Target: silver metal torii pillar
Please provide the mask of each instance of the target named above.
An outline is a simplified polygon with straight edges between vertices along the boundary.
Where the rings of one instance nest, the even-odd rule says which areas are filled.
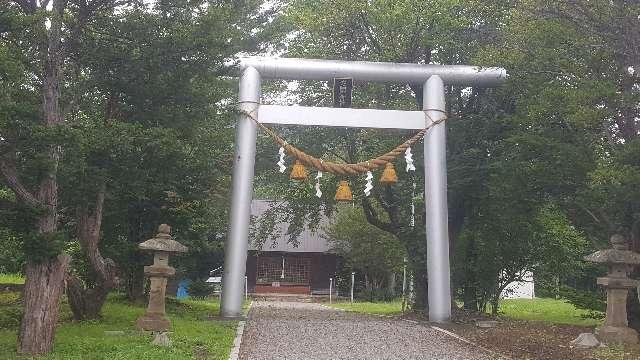
[[[245,58],[240,61],[239,108],[244,112],[239,115],[236,131],[230,219],[228,235],[225,245],[225,258],[220,312],[222,317],[229,318],[242,317],[242,308],[248,244],[248,234],[253,186],[256,136],[256,125],[245,113],[251,113],[262,123],[354,127],[412,129],[422,129],[429,125],[425,119],[429,118],[435,121],[445,116],[445,85],[485,87],[497,86],[506,80],[507,76],[505,69],[492,67],[488,68],[459,65],[431,65],[318,60],[283,58]],[[423,85],[423,111],[411,111],[260,105],[261,79],[326,81],[341,77],[349,77],[357,81],[406,83]],[[446,160],[446,124],[442,122],[430,129],[425,136],[424,142],[426,227],[429,292],[429,320],[436,322],[448,322],[451,316],[451,300],[448,225]]]

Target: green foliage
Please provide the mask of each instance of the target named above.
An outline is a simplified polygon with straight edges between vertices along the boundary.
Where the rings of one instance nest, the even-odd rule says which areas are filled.
[[[369,288],[364,288],[355,294],[354,295],[359,301],[378,302],[388,302],[397,298],[397,294],[389,288],[375,288],[371,287]]]
[[[582,309],[591,310],[602,312],[606,311],[606,296],[604,291],[588,291],[564,285],[559,292],[559,296],[575,306]]]
[[[339,208],[333,221],[327,229],[325,235],[332,250],[345,259],[345,265],[357,273],[359,278],[366,275],[372,283],[382,283],[391,272],[402,272],[403,259],[405,252],[403,246],[396,237],[375,227],[367,222],[360,207],[343,206]],[[376,299],[380,296],[375,295]]]
[[[506,285],[513,281],[520,280],[523,274],[528,271],[533,272],[536,280],[555,279],[559,276],[563,281],[581,266],[581,257],[585,254],[586,240],[570,223],[567,218],[557,206],[548,205],[538,209],[532,209],[521,206],[512,208],[508,213],[504,213],[504,205],[510,200],[496,196],[486,200],[484,204],[488,205],[478,223],[470,222],[463,230],[458,240],[454,273],[457,282],[469,286],[465,291],[477,291],[476,297],[479,301],[479,308],[483,309],[489,301],[495,302]]]
[[[0,274],[5,273],[17,273],[22,271],[25,259],[23,246],[23,232],[30,231],[31,212],[18,205],[14,193],[4,186],[0,185],[0,245]]]
[[[59,325],[54,351],[42,359],[86,359],[97,358],[132,359],[192,359],[195,353],[205,354],[212,359],[226,359],[232,347],[237,322],[215,321],[204,320],[208,316],[219,312],[219,304],[215,301],[204,301],[168,302],[167,312],[172,324],[172,330],[169,336],[173,343],[168,349],[151,345],[152,335],[139,332],[134,329],[135,319],[144,313],[144,307],[131,305],[118,296],[112,296],[104,308],[101,321],[67,322]],[[0,330],[0,359],[24,359],[15,355],[15,330]],[[123,335],[107,336],[104,331],[125,331]]]
[[[188,289],[188,293],[190,297],[197,298],[205,298],[213,294],[214,291],[214,287],[202,280],[195,280],[189,283]]]
[[[0,292],[0,330],[5,329],[15,329],[19,326],[23,313],[20,293],[14,292]],[[0,283],[4,283],[1,280]]]
[[[595,290],[596,269],[582,263],[582,256],[603,245],[611,232],[621,226],[628,231],[639,223],[637,126],[636,133],[618,127],[630,122],[629,108],[636,108],[639,92],[630,90],[638,80],[627,76],[625,60],[629,41],[620,35],[625,24],[636,24],[633,5],[600,1],[595,4],[542,2],[537,0],[511,1],[444,1],[426,4],[407,1],[346,1],[336,8],[334,2],[301,0],[288,3],[272,25],[283,35],[280,44],[290,56],[355,60],[458,64],[467,63],[489,66],[504,66],[510,74],[509,82],[498,90],[449,88],[447,102],[452,121],[448,122],[449,225],[454,259],[453,285],[470,308],[483,308],[489,300],[496,304],[502,287],[525,271],[533,271],[537,282],[551,292],[555,284],[591,293],[594,307],[599,295]],[[415,177],[418,192],[415,197],[417,225],[413,230],[395,221],[408,219],[412,179],[399,172],[400,181],[390,194],[374,188],[374,222],[402,241],[416,274],[418,290],[425,281],[424,206],[422,176]],[[272,146],[259,153],[257,165],[258,193],[273,198],[286,200],[286,208],[262,224],[265,229],[285,219],[291,225],[287,232],[292,243],[301,226],[313,226],[317,212],[331,213],[335,206],[331,199],[314,199],[310,182],[294,186],[274,172],[272,161],[259,161],[263,158],[272,159],[276,149]],[[288,141],[324,158],[358,162],[391,148],[396,139],[373,130],[283,129]],[[412,86],[358,84],[354,90],[354,107],[409,109],[421,104],[421,88]],[[301,82],[297,90],[283,90],[302,104],[330,106],[330,89],[323,83]],[[362,180],[358,178],[351,179],[356,197],[360,194]],[[323,193],[326,185],[336,183],[332,177],[322,179]],[[418,146],[414,154],[419,168],[422,154]],[[611,20],[631,16],[626,23]],[[369,248],[355,252],[368,255]],[[264,228],[259,237],[269,237]]]
[[[54,165],[47,157],[50,146],[62,146],[62,155],[57,170],[60,228],[72,242],[76,240],[76,210],[85,206],[92,214],[98,191],[105,184],[106,192],[102,222],[100,251],[118,264],[121,278],[130,285],[142,283],[142,268],[147,260],[135,246],[154,235],[159,223],[170,223],[175,238],[193,249],[187,256],[175,259],[174,266],[189,277],[201,276],[222,262],[222,244],[226,230],[228,188],[231,163],[233,123],[231,105],[236,86],[231,77],[233,59],[237,53],[255,51],[261,40],[261,25],[271,14],[259,12],[260,1],[244,1],[241,7],[232,0],[213,3],[198,1],[171,0],[157,2],[151,7],[132,1],[95,5],[67,2],[61,35],[63,43],[59,106],[65,111],[65,121],[61,126],[49,127],[42,125],[42,40],[46,38],[44,22],[48,14],[43,10],[30,15],[13,2],[0,10],[2,40],[0,44],[0,149],[3,156],[14,161],[24,187],[36,194],[43,173]],[[72,250],[74,271],[92,286],[94,276],[80,249],[58,238],[40,239],[30,235],[36,224],[36,214],[24,214],[12,193],[0,186],[0,239],[7,237],[9,248],[2,250],[0,260],[0,271],[19,271],[25,253],[39,261],[64,250]]]
[[[61,232],[49,233],[37,233],[33,232],[24,236],[24,253],[27,260],[36,263],[41,263],[58,255],[62,252],[69,240],[66,234]]]
[[[7,228],[0,228],[0,242],[2,245],[0,248],[0,279],[4,273],[13,273],[21,271],[23,269],[24,259],[23,242],[22,238],[15,234],[14,232]]]

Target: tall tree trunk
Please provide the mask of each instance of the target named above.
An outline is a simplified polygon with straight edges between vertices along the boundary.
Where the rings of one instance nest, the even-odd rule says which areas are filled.
[[[414,278],[415,280],[415,289],[414,287],[415,295],[414,303],[412,307],[414,310],[428,311],[428,278],[426,268],[416,269]]]
[[[126,291],[127,297],[131,302],[138,303],[144,303],[144,289],[145,281],[143,269],[142,267],[136,267],[129,270],[126,285]]]
[[[627,299],[627,304],[628,320],[629,326],[637,331],[640,331],[640,294],[638,293],[638,289],[631,290]],[[640,252],[640,218],[638,218],[632,225],[630,233],[630,249],[636,252]],[[640,278],[640,266],[636,266],[629,276],[636,279]]]
[[[67,274],[67,295],[72,313],[75,320],[86,320],[99,319],[101,315],[101,311],[103,306],[106,301],[108,295],[113,288],[105,285],[101,282],[90,288],[77,276],[73,274]]]
[[[98,319],[109,292],[115,287],[116,267],[114,261],[108,258],[102,258],[99,248],[101,225],[106,186],[103,181],[98,190],[94,213],[90,214],[86,205],[78,209],[77,214],[78,221],[77,230],[79,243],[96,277],[94,285],[85,284],[77,275],[71,273],[67,274],[67,291],[70,307],[76,320]]]
[[[491,312],[493,316],[497,316],[498,315],[499,307],[500,293],[496,293],[498,294],[493,294],[491,298],[491,302],[492,312]]]
[[[463,298],[463,309],[470,311],[478,311],[479,307],[476,272],[477,253],[476,248],[475,237],[471,236],[465,252],[465,263],[469,265],[466,265],[464,271]]]
[[[390,272],[388,278],[388,291],[391,296],[394,297],[396,296],[396,290],[395,292],[396,284],[396,275],[394,272]]]
[[[477,294],[477,289],[474,282],[470,279],[466,279],[466,282],[463,287],[463,306],[464,310],[471,311],[477,311],[479,310]]]
[[[154,225],[159,222],[161,209],[158,204],[152,201],[141,199],[131,199],[127,209],[127,213],[128,241],[132,244],[137,244],[145,240],[150,236],[154,235],[156,229]],[[143,270],[144,266],[144,260],[148,258],[139,252],[134,252],[129,257],[128,265],[126,269],[126,279],[127,295],[130,301],[137,302],[145,302],[144,292],[146,282]]]
[[[51,351],[55,334],[55,329],[58,318],[59,302],[63,287],[64,275],[70,261],[70,257],[66,255],[61,255],[53,259],[40,263],[28,262],[25,267],[25,274],[26,278],[24,290],[24,315],[21,323],[18,349],[18,353],[33,355],[45,354]]]
[[[130,256],[128,263],[133,265],[128,266],[126,270],[127,274],[126,278],[127,298],[133,302],[142,302],[144,298],[144,273],[142,269],[139,265],[142,257],[137,251]],[[131,202],[127,208],[128,218],[128,224],[129,228],[127,236],[130,243],[137,243],[141,242],[143,230],[143,217],[144,207],[139,199]]]
[[[28,355],[36,355],[45,354],[51,351],[55,335],[55,328],[58,317],[59,303],[63,288],[64,278],[70,259],[67,255],[62,254],[41,262],[27,261],[25,266],[24,311],[18,342],[18,353]],[[50,15],[50,25],[46,39],[39,48],[45,66],[43,80],[43,112],[45,125],[52,128],[63,124],[59,101],[60,97],[61,66],[63,56],[61,35],[64,10],[66,6],[66,0],[53,0]],[[57,173],[61,150],[60,146],[50,145],[47,156],[50,165],[40,183],[37,199],[38,203],[35,207],[45,210],[38,219],[36,229],[39,235],[56,234],[58,217],[57,210],[58,196]],[[18,191],[17,193],[25,202],[30,203],[30,199]],[[45,2],[40,6],[45,7],[49,2]]]

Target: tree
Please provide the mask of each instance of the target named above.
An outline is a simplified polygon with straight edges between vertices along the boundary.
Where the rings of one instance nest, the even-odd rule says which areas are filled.
[[[513,138],[509,154],[518,154],[511,172],[522,171],[530,183],[536,183],[535,189],[538,200],[555,202],[571,221],[590,242],[586,252],[607,246],[607,240],[613,232],[622,232],[634,243],[639,199],[636,191],[638,170],[636,144],[638,135],[637,108],[639,97],[630,87],[637,87],[638,33],[637,4],[625,1],[597,2],[574,1],[545,3],[537,1],[521,1],[510,15],[499,42],[483,51],[484,58],[502,62],[511,69],[513,86],[508,87],[515,110],[510,118],[514,130],[522,135]],[[591,282],[595,282],[596,273],[592,272]]]
[[[454,287],[469,309],[481,309],[488,298],[497,299],[500,288],[522,268],[535,268],[543,279],[559,258],[576,265],[583,254],[604,245],[612,230],[622,227],[632,241],[637,238],[637,161],[637,114],[638,94],[630,89],[637,88],[638,34],[637,3],[622,1],[593,3],[581,1],[544,3],[537,1],[492,2],[444,1],[434,3],[349,1],[336,8],[332,1],[292,1],[283,11],[279,27],[291,35],[280,43],[290,56],[402,62],[463,63],[506,67],[512,78],[498,90],[448,88],[448,112],[449,220],[451,248],[454,259]],[[406,204],[412,200],[408,177],[401,177],[398,187],[377,191],[372,198],[361,201],[369,222],[401,238],[417,270],[424,269],[424,227],[409,228],[401,221],[408,217]],[[378,132],[309,129],[303,133],[282,129],[292,143],[303,144],[310,153],[352,162],[362,160],[392,147],[395,141],[380,141]],[[410,108],[419,104],[421,90],[417,87],[356,85],[354,104],[359,107]],[[296,197],[296,206],[286,212],[290,218],[306,219],[296,212],[322,208],[307,186],[300,186],[295,194],[280,194],[288,200]],[[302,83],[294,94],[306,105],[328,105],[327,87]],[[548,236],[564,238],[562,249],[533,256],[521,249],[553,249]],[[499,259],[489,273],[476,273],[478,263],[492,257]],[[419,191],[416,200],[418,225],[423,224],[422,197]],[[418,273],[418,292],[425,295],[426,276]],[[323,145],[308,144],[309,138],[322,139]],[[325,210],[330,211],[332,203],[327,201]],[[305,222],[290,222],[294,227]],[[590,241],[585,247],[582,236]],[[487,234],[498,234],[491,240]]]
[[[380,289],[385,284],[390,288],[394,286],[391,280],[395,274],[401,271],[406,254],[403,245],[393,236],[387,232],[383,231],[368,223],[360,207],[343,206],[339,208],[332,223],[328,228],[325,236],[332,250],[345,259],[345,264],[359,275],[365,277],[365,290]]]
[[[276,23],[288,36],[281,43],[288,56],[353,60],[457,64],[470,62],[473,55],[494,36],[502,18],[511,5],[507,2],[448,1],[432,2],[394,1],[347,1],[336,7],[333,1],[301,1],[291,1],[283,10],[283,15]],[[400,239],[406,247],[416,273],[417,309],[426,306],[426,256],[422,176],[412,177],[400,172],[400,183],[394,188],[376,188],[371,198],[358,197],[367,219],[372,224]],[[398,132],[383,137],[382,132],[369,130],[309,129],[303,133],[282,129],[290,143],[303,144],[310,153],[347,162],[358,162],[387,151],[409,135]],[[364,107],[406,109],[421,108],[422,89],[418,86],[357,84],[354,93],[354,107]],[[317,212],[321,208],[330,213],[334,205],[331,200],[323,201],[325,207],[320,206],[307,186],[298,188],[299,192],[278,195],[287,199],[293,208],[286,211],[289,223],[295,228],[304,225],[306,217],[297,211]],[[461,116],[467,122],[467,115],[486,105],[478,100],[492,92],[484,90],[474,90],[469,97],[459,88],[450,88],[447,103],[453,120]],[[330,106],[327,88],[323,85],[304,83],[293,93],[306,105]],[[454,245],[464,222],[467,203],[454,203],[450,215],[451,240]],[[415,202],[417,227],[408,227],[411,201]],[[261,185],[270,189],[265,193],[274,194],[274,186],[285,186],[269,177],[270,183]],[[352,179],[359,195],[363,184],[362,179]],[[418,159],[422,156],[420,146],[416,146],[413,151]],[[462,179],[475,180],[474,175],[464,174]],[[310,138],[321,139],[321,143],[308,143]],[[490,119],[496,116],[488,111],[482,114]],[[458,194],[459,187],[452,186],[452,194]],[[414,195],[412,184],[415,180],[418,190]],[[459,151],[464,153],[467,148],[460,146]],[[423,173],[419,164],[416,174]],[[289,230],[293,236],[297,230]],[[469,194],[461,193],[461,198]]]
[[[63,17],[67,3],[62,0],[52,0],[50,10],[45,9],[49,3],[24,0],[10,4],[3,11],[2,17],[10,21],[5,24],[9,27],[2,30],[4,56],[7,61],[16,60],[12,65],[19,70],[13,72],[3,87],[3,107],[11,116],[3,120],[1,141],[0,168],[4,182],[16,195],[17,199],[34,212],[35,224],[32,234],[27,241],[33,242],[31,248],[40,254],[29,254],[25,265],[24,314],[20,329],[18,352],[33,355],[47,353],[52,347],[58,312],[58,303],[62,292],[64,276],[70,260],[69,256],[61,253],[58,226],[59,211],[58,206],[58,168],[62,152],[61,144],[51,136],[65,128],[61,99],[62,66],[64,58],[63,33]],[[23,130],[18,126],[22,121],[44,140],[33,152],[26,153],[19,146],[24,145]],[[39,160],[39,166],[29,170],[37,172],[33,179],[26,179],[23,164],[35,157]],[[40,90],[41,102],[36,100],[33,92],[17,90],[17,85],[28,85]],[[32,108],[28,110],[16,103],[19,98],[14,97],[26,92],[27,98],[26,106]],[[28,119],[19,118],[19,111],[30,111]],[[40,105],[40,116],[35,116],[31,110]],[[35,56],[33,63],[27,63],[27,56]],[[26,48],[23,41],[27,40]]]
[[[141,259],[134,246],[151,234],[161,219],[177,223],[177,233],[191,241],[222,240],[223,220],[213,224],[204,219],[211,215],[222,218],[225,203],[210,200],[224,196],[226,187],[211,190],[213,184],[225,183],[231,160],[230,117],[225,105],[231,97],[229,78],[220,78],[232,68],[227,63],[236,53],[257,46],[258,41],[250,35],[269,14],[257,14],[258,1],[248,1],[241,7],[234,1],[218,2],[160,1],[150,6],[135,0],[49,1],[16,0],[0,11],[0,66],[2,78],[0,138],[1,142],[0,165],[4,183],[30,212],[19,221],[37,228],[32,234],[23,234],[26,255],[25,316],[21,330],[19,352],[34,355],[48,352],[51,348],[63,281],[70,259],[61,249],[77,240],[80,248],[67,281],[72,310],[77,319],[97,317],[106,295],[114,285],[117,260],[124,276],[142,269]],[[141,289],[142,279],[130,283]]]
[[[96,189],[106,187],[108,203],[103,222],[106,253],[119,262],[119,276],[125,280],[130,298],[137,300],[143,296],[142,262],[147,260],[135,249],[138,243],[153,235],[159,222],[172,223],[175,232],[206,238],[211,227],[190,228],[195,217],[210,214],[209,208],[221,208],[225,203],[208,204],[207,194],[224,197],[224,191],[211,190],[210,185],[224,180],[228,165],[228,137],[230,118],[226,109],[217,103],[230,96],[230,81],[218,78],[230,70],[223,62],[249,45],[242,27],[255,25],[254,21],[243,21],[252,14],[252,6],[236,9],[232,3],[222,2],[214,6],[176,1],[155,3],[153,10],[138,6],[105,12],[96,17],[90,29],[82,33],[74,50],[76,97],[74,124],[79,136],[76,156],[69,167],[67,187],[84,191],[70,192],[69,202],[79,204],[79,219],[85,218]],[[69,282],[70,286],[85,285],[87,291],[108,292],[113,283],[113,270],[104,276],[100,266],[92,266],[90,273],[83,273],[81,282]],[[94,261],[88,247],[83,247],[85,256],[90,264],[102,264],[100,253]],[[97,303],[90,298],[84,300],[77,296],[80,303]],[[97,317],[96,312],[77,317]],[[79,236],[81,244],[93,244]],[[89,232],[78,229],[79,235]],[[97,201],[93,208],[101,209]],[[78,220],[77,226],[87,224]],[[235,23],[243,26],[228,26]]]

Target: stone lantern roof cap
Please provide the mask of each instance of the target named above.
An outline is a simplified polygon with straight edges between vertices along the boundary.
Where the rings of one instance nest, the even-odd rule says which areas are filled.
[[[172,239],[170,232],[170,226],[166,224],[161,224],[158,229],[158,234],[154,238],[146,240],[138,245],[139,249],[143,250],[156,251],[161,251],[173,253],[186,253],[188,250],[188,248],[180,243]]]
[[[585,256],[584,259],[591,262],[609,264],[624,264],[635,265],[640,264],[640,254],[629,250],[625,239],[622,235],[616,234],[611,237],[610,242],[613,248],[601,250],[589,255]]]

